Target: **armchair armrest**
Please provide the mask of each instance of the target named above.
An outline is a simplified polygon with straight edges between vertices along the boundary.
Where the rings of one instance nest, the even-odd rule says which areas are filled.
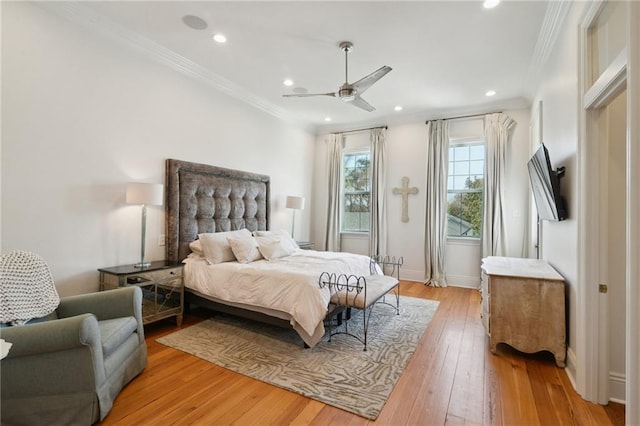
[[[67,297],[62,299],[57,309],[58,317],[65,318],[89,312],[95,315],[99,321],[130,316],[134,316],[139,323],[142,324],[142,293],[139,287],[131,286],[133,287],[126,287],[94,293],[90,293]]]
[[[3,398],[14,398],[37,394],[44,395],[76,389],[95,389],[96,383],[101,384],[105,379],[105,374],[100,333],[97,320],[91,313],[78,316],[21,326],[2,328],[2,338],[13,344],[6,358],[2,359],[1,379]]]
[[[26,325],[3,328],[1,334],[3,339],[13,344],[6,359],[22,356],[26,356],[67,350],[82,346],[90,346],[101,350],[101,340],[97,320],[93,315],[84,313],[84,315]]]

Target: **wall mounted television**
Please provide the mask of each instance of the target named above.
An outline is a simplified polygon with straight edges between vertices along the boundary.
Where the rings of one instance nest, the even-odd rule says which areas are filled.
[[[564,177],[565,168],[561,167],[554,171],[551,166],[548,150],[542,143],[527,164],[532,189],[538,213],[539,220],[560,221],[567,218],[567,212],[565,200],[560,194],[560,178]]]

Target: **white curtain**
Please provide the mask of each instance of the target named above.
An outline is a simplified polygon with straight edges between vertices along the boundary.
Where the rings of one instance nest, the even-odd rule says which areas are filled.
[[[370,135],[371,149],[371,173],[370,232],[369,255],[387,255],[387,236],[385,194],[386,184],[386,149],[385,134],[386,132],[384,128],[371,129]]]
[[[448,123],[443,120],[427,122],[427,134],[426,201],[425,252],[425,283],[437,287],[446,287],[445,260],[447,220],[447,192],[449,139],[448,132]]]
[[[340,213],[341,173],[343,134],[331,134],[327,142],[328,154],[328,205],[327,216],[326,239],[326,250],[329,251],[339,252],[341,248],[340,245]]]
[[[483,209],[482,257],[493,256],[507,256],[507,235],[504,220],[505,215],[504,206],[504,196],[505,172],[507,151],[516,122],[506,114],[499,113],[485,115],[485,183]]]

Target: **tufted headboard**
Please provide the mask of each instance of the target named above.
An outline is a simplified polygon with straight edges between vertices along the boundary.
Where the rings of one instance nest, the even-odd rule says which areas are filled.
[[[167,259],[173,261],[181,261],[190,254],[189,243],[197,239],[198,233],[221,232],[246,228],[252,231],[269,229],[269,205],[270,183],[269,176],[172,159],[166,159],[166,210],[167,232]]]

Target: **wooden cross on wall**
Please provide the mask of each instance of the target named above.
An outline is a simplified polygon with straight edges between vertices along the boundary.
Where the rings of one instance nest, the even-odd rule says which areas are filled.
[[[414,195],[418,193],[418,187],[413,187],[409,188],[409,177],[402,177],[401,182],[401,188],[393,188],[393,195],[402,195],[402,222],[409,222],[408,209],[408,195]]]

